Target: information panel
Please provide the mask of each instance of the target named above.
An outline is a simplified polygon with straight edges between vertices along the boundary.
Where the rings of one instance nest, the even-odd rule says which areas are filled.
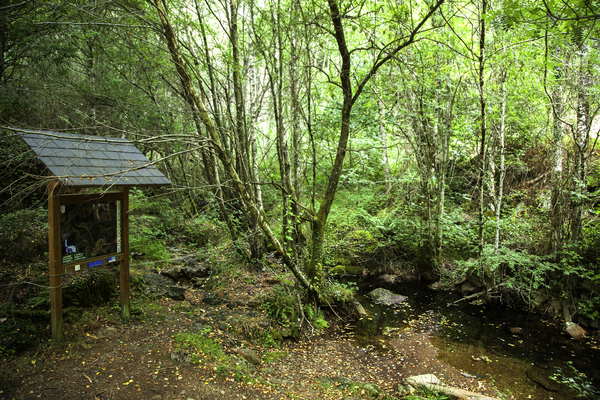
[[[61,245],[62,263],[65,264],[91,258],[120,252],[120,200],[107,202],[60,205],[61,217]]]

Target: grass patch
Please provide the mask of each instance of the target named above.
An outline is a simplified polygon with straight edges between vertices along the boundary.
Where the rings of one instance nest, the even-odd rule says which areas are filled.
[[[284,351],[272,351],[263,355],[262,360],[265,363],[270,363],[279,359],[286,357],[288,353]]]
[[[176,334],[174,339],[175,345],[178,349],[186,350],[190,350],[192,362],[196,364],[202,361],[207,362],[227,363],[229,360],[229,356],[225,353],[221,344],[217,342],[214,338],[210,337],[211,333],[210,328],[206,328],[198,333],[185,332]]]

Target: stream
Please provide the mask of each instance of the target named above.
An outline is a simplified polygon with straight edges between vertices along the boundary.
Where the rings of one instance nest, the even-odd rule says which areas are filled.
[[[359,301],[372,316],[358,321],[354,328],[354,335],[357,346],[371,345],[376,348],[384,341],[398,337],[398,331],[410,329],[427,333],[436,349],[438,359],[470,376],[496,388],[499,392],[520,399],[572,399],[579,393],[566,385],[558,383],[550,378],[558,369],[580,386],[590,384],[600,391],[600,356],[599,343],[591,338],[582,343],[576,342],[562,331],[562,321],[554,320],[543,315],[503,306],[487,306],[478,301],[450,304],[462,297],[456,293],[431,291],[426,287],[415,284],[396,284],[386,287],[394,293],[408,296],[408,300],[399,306],[391,307],[375,304],[366,294],[377,287],[367,282],[359,282]]]

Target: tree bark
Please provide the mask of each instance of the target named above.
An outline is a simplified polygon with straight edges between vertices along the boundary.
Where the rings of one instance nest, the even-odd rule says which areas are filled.
[[[251,195],[247,190],[233,166],[229,153],[223,150],[220,137],[210,116],[187,71],[186,65],[180,51],[177,39],[168,19],[165,5],[163,0],[155,0],[154,4],[157,10],[172,60],[180,79],[186,98],[193,106],[197,108],[202,122],[205,126],[212,145],[225,170],[229,175],[233,183],[245,205],[276,250],[281,253],[283,262],[304,288],[308,290],[316,299],[321,300],[320,294],[315,286],[311,284],[293,261],[285,252],[282,246],[273,233],[269,225],[263,210],[258,210]]]

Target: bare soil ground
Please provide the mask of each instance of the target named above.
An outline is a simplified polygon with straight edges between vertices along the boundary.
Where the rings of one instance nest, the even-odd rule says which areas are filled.
[[[192,312],[181,311],[181,303],[170,300],[153,300],[164,311],[147,310],[143,319],[131,322],[105,322],[99,317],[77,338],[70,338],[67,344],[50,346],[4,362],[0,367],[0,399],[124,399],[184,400],[195,399],[316,399],[402,398],[398,389],[404,377],[432,372],[446,384],[494,395],[479,382],[468,378],[436,358],[436,350],[431,344],[427,334],[414,331],[403,332],[400,338],[392,340],[381,339],[381,346],[362,345],[353,336],[350,323],[334,317],[327,331],[311,335],[308,329],[299,341],[283,341],[279,349],[263,345],[257,345],[234,338],[214,319],[215,311],[232,311],[226,304],[211,306],[202,303],[203,290],[190,288],[185,295],[195,307]],[[194,363],[171,358],[176,346],[175,338],[180,332],[207,332],[226,351],[230,365],[239,365],[236,370],[219,367],[221,361],[201,358]],[[238,311],[250,310],[253,299],[262,291],[269,290],[269,277],[265,274],[251,284],[239,284],[229,290],[235,293],[239,303]],[[261,360],[257,366],[245,361],[235,352],[239,348],[253,349]],[[382,391],[376,394],[370,390],[376,384]]]

